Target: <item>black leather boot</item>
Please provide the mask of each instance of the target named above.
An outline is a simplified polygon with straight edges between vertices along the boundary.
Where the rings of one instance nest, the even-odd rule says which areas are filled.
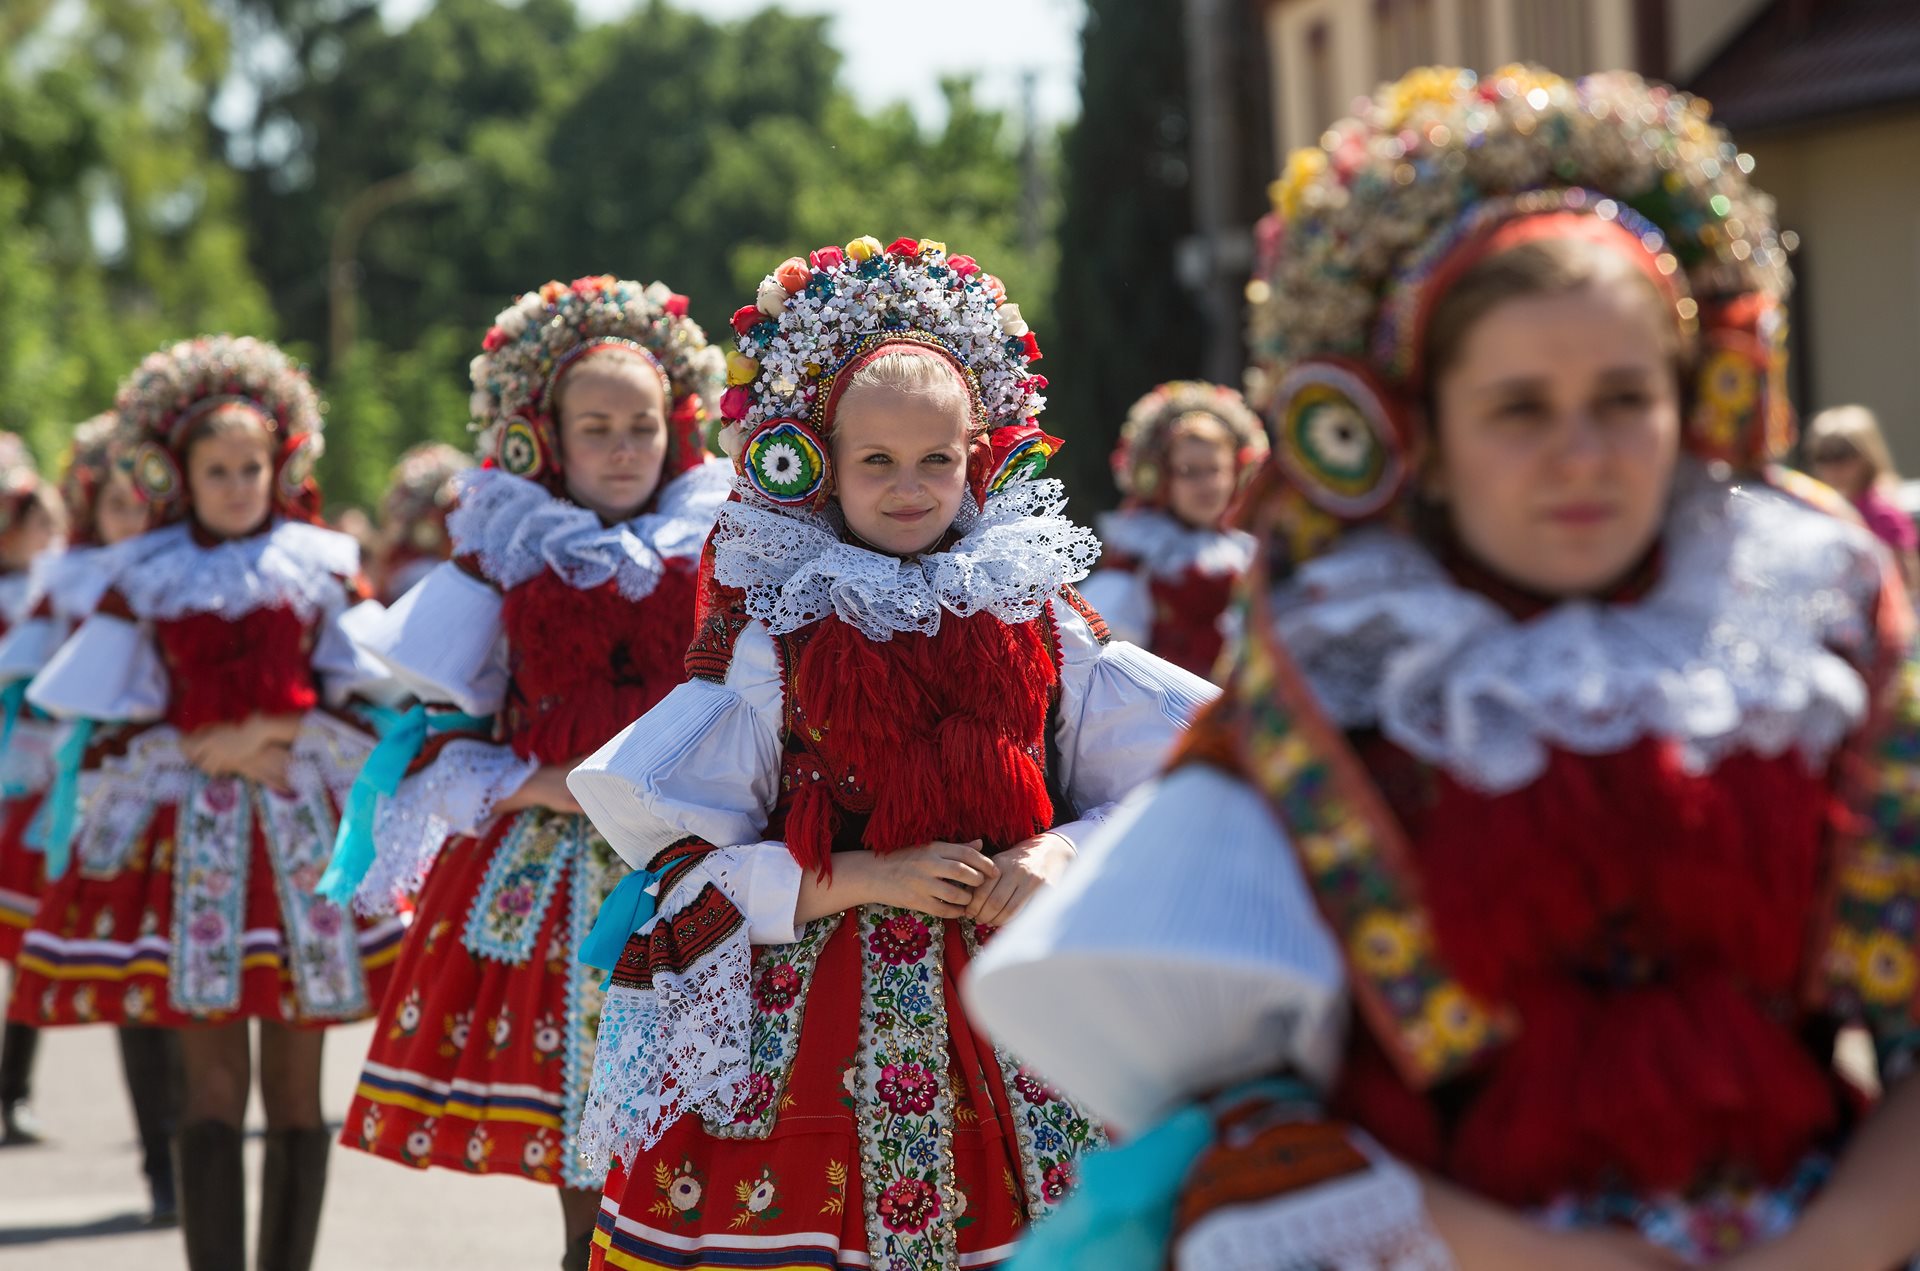
[[[314,1257],[321,1217],[332,1133],[325,1128],[268,1131],[266,1135],[259,1238],[256,1259],[256,1271],[309,1271]]]
[[[189,1271],[246,1271],[245,1242],[245,1176],[242,1152],[243,1135],[238,1127],[211,1120],[192,1123],[181,1128],[174,1140],[181,1219]]]
[[[569,1242],[561,1264],[562,1271],[589,1271],[593,1244],[593,1232],[589,1230]]]
[[[39,1030],[31,1025],[9,1021],[0,1032],[0,1146],[26,1146],[43,1142],[43,1137],[29,1105],[32,1072],[39,1039]]]
[[[142,1168],[148,1183],[151,1202],[150,1225],[171,1226],[179,1222],[173,1161],[169,1145],[177,1127],[182,1094],[177,1038],[171,1030],[129,1025],[118,1030],[123,1072],[133,1110],[142,1152]]]

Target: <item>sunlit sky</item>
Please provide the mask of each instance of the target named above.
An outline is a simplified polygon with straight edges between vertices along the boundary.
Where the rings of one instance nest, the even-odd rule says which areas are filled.
[[[937,82],[941,74],[974,74],[982,102],[1016,111],[1020,108],[1022,74],[1031,70],[1036,76],[1036,108],[1044,124],[1070,120],[1078,111],[1079,32],[1084,0],[783,0],[779,6],[791,12],[826,14],[834,19],[833,39],[844,55],[843,78],[859,100],[870,107],[905,99],[929,123],[937,120],[941,111]],[[767,0],[673,0],[678,6],[719,20],[743,17],[770,6]],[[588,20],[606,21],[629,13],[642,0],[576,0]],[[431,0],[387,0],[382,9],[389,22],[406,23],[431,6]]]

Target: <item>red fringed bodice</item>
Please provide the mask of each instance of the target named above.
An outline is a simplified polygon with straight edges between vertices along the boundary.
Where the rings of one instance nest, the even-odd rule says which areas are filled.
[[[502,617],[508,641],[512,678],[504,724],[515,753],[551,764],[569,763],[593,751],[648,710],[685,678],[683,660],[694,629],[694,561],[671,561],[652,592],[637,603],[622,596],[613,581],[588,591],[574,588],[549,571],[505,593]]]
[[[154,623],[156,644],[171,680],[167,721],[185,733],[212,725],[238,723],[255,714],[276,715],[303,713],[317,705],[319,698],[310,661],[314,643],[314,628],[288,607],[264,607],[233,620],[215,613],[198,613]]]
[[[1405,825],[1439,949],[1463,983],[1483,999],[1511,1004],[1521,1033],[1460,1086],[1427,1099],[1403,1087],[1370,1037],[1357,1039],[1345,1069],[1342,1102],[1395,1150],[1489,1195],[1515,1203],[1535,1203],[1567,1190],[1622,1182],[1637,1189],[1682,1188],[1717,1166],[1733,1164],[1777,1176],[1807,1151],[1838,1117],[1836,1084],[1801,1035],[1796,991],[1821,888],[1833,801],[1828,781],[1792,754],[1773,760],[1736,755],[1703,776],[1686,772],[1670,746],[1648,742],[1601,758],[1555,754],[1541,777],[1522,790],[1490,797],[1415,765],[1383,743],[1362,752]]]
[[[1047,786],[1046,726],[1059,672],[1043,621],[1012,626],[987,613],[963,618],[945,613],[939,633],[873,641],[835,617],[821,621],[800,639],[788,639],[789,741],[775,835],[783,834],[797,860],[809,867],[824,866],[836,845],[887,852],[935,840],[966,842],[980,838],[989,854],[1051,828],[1054,808]]]

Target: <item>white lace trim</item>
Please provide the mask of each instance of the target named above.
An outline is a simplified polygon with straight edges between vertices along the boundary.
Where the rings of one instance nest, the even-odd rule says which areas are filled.
[[[1217,1211],[1198,1221],[1176,1241],[1173,1260],[1176,1271],[1453,1271],[1457,1263],[1426,1217],[1420,1184],[1413,1173],[1362,1138],[1355,1143],[1374,1163],[1371,1171],[1264,1201]]]
[[[405,778],[395,795],[379,797],[374,819],[375,858],[353,899],[356,910],[370,917],[392,912],[403,902],[417,894],[446,840],[461,834],[480,835],[492,819],[497,802],[519,789],[538,766],[537,760],[517,757],[509,746],[471,739],[448,741],[429,766]]]
[[[747,612],[778,636],[834,614],[874,640],[887,640],[897,633],[937,633],[943,610],[962,617],[986,610],[1011,625],[1031,621],[1062,587],[1086,577],[1100,549],[1092,532],[1059,516],[1067,500],[1058,480],[1013,482],[970,517],[971,501],[963,499],[959,541],[946,550],[903,559],[844,541],[839,528],[827,515],[775,509],[753,500],[725,505],[712,533],[717,581],[744,590]]]
[[[1236,529],[1206,530],[1189,527],[1161,508],[1131,508],[1105,514],[1099,520],[1100,536],[1106,548],[1139,561],[1145,573],[1170,580],[1192,571],[1206,576],[1241,575],[1252,565],[1256,544],[1252,536]]]
[[[305,621],[342,607],[346,597],[340,580],[356,577],[360,567],[360,545],[350,536],[310,524],[281,520],[257,535],[204,546],[195,541],[189,523],[175,523],[104,550],[101,557],[114,587],[119,589],[137,618],[171,620],[199,613],[216,613],[233,620],[263,608],[288,607]]]
[[[6,749],[0,753],[0,788],[23,792],[38,792],[49,788],[57,775],[57,750],[71,725],[27,717],[24,713],[16,723]]]
[[[1857,666],[1869,661],[1881,574],[1878,548],[1866,532],[1764,487],[1733,487],[1685,468],[1666,525],[1663,577],[1644,600],[1622,606],[1568,601],[1527,622],[1515,621],[1483,597],[1459,587],[1424,549],[1405,538],[1377,531],[1309,565],[1275,593],[1277,631],[1336,724],[1348,728],[1378,725],[1393,742],[1471,785],[1496,794],[1522,787],[1542,771],[1550,746],[1588,755],[1613,752],[1651,735],[1680,742],[1686,762],[1702,771],[1736,750],[1774,757],[1796,747],[1811,765],[1822,763],[1865,716],[1868,693]]]
[[[745,1095],[750,1068],[752,950],[744,917],[739,929],[683,974],[655,973],[652,989],[610,988],[603,1006],[591,1079],[577,1139],[582,1160],[594,1173],[604,1172],[615,1158],[630,1164],[638,1153],[648,1150],[682,1117],[696,1115],[722,1123],[730,1122]],[[705,861],[693,867],[662,902],[656,923],[682,911],[708,884],[721,885]]]
[[[457,477],[461,496],[447,523],[457,556],[475,555],[486,577],[503,590],[512,589],[549,569],[575,589],[590,590],[614,579],[622,597],[637,601],[650,594],[664,572],[666,560],[697,555],[731,487],[730,465],[713,459],[677,477],[660,492],[655,510],[613,526],[604,526],[594,512],[557,497],[535,482],[490,469],[474,470]]]

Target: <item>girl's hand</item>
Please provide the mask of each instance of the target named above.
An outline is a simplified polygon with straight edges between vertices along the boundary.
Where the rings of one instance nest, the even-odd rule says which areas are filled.
[[[982,853],[979,839],[965,845],[938,841],[873,857],[871,864],[875,901],[917,911],[938,918],[959,918],[966,914],[978,891],[1002,874],[994,862]]]
[[[259,747],[246,756],[236,769],[238,775],[284,795],[291,792],[287,771],[291,748],[276,741]]]
[[[563,813],[578,813],[583,810],[566,786],[566,777],[575,764],[544,765],[536,769],[517,790],[496,803],[495,812],[507,812],[536,807]]]
[[[985,926],[1000,926],[1011,920],[1041,888],[1057,882],[1075,857],[1075,849],[1066,839],[1056,834],[1046,833],[1024,841],[991,859],[999,867],[999,878],[989,887],[977,887],[965,914],[978,924]]]
[[[189,763],[210,776],[239,775],[253,747],[244,724],[215,724],[181,736],[180,744],[182,753]]]

